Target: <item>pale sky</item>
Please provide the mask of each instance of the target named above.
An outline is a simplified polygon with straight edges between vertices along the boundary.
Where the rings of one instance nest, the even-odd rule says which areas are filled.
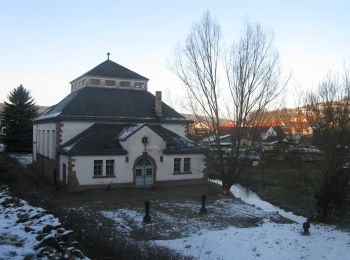
[[[168,67],[168,60],[171,60],[176,43],[185,39],[193,23],[199,20],[207,9],[221,24],[225,41],[228,44],[238,37],[244,20],[261,23],[263,27],[274,32],[275,38],[275,45],[279,52],[284,69],[292,74],[286,104],[293,107],[293,96],[296,88],[308,89],[316,85],[329,70],[341,71],[346,63],[350,68],[350,1],[293,0],[287,1],[189,1],[151,1],[86,1],[73,0],[67,1],[4,0],[0,2],[0,102],[4,102],[9,91],[21,84],[31,92],[38,105],[54,105],[71,92],[69,82],[102,62],[106,59],[106,53],[110,51],[112,60],[150,79],[149,84],[149,91],[153,93],[157,90],[163,91],[164,100],[180,98],[183,87]],[[181,111],[181,107],[175,107]]]

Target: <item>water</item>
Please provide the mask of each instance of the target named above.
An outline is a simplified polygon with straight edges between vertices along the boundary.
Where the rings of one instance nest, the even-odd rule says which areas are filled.
[[[287,218],[299,223],[302,223],[306,221],[306,218],[284,210],[268,202],[263,200],[255,193],[247,188],[246,188],[239,184],[236,184],[232,186],[230,190],[235,197],[239,198],[246,203],[260,208],[266,212],[277,212],[282,216],[286,218]],[[221,185],[221,181],[217,180],[210,180],[220,185]]]

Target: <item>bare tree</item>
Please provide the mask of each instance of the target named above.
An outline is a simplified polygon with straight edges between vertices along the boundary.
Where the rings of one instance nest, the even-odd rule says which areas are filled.
[[[211,124],[218,149],[218,171],[223,183],[222,187],[224,193],[228,193],[230,188],[237,180],[242,168],[238,159],[243,138],[245,133],[244,129],[256,125],[262,118],[263,112],[281,92],[285,84],[280,84],[281,72],[278,53],[273,46],[272,36],[264,32],[259,24],[246,23],[241,38],[226,52],[222,52],[221,35],[220,25],[206,12],[200,22],[194,25],[184,45],[180,45],[176,52],[175,72],[185,85],[188,93],[189,104],[194,114],[204,116],[207,122]],[[219,115],[225,114],[225,108],[227,108],[232,120],[236,122],[237,128],[232,135],[234,152],[230,158],[224,159],[220,143],[220,120]],[[221,98],[223,93],[227,101],[226,106]],[[254,111],[254,116],[249,116]]]
[[[254,24],[247,22],[244,26],[244,31],[239,40],[233,44],[229,51],[225,64],[227,80],[227,85],[230,93],[231,105],[229,107],[233,112],[234,117],[233,119],[236,123],[236,132],[232,144],[235,152],[231,158],[229,172],[223,177],[223,189],[228,190],[236,181],[242,169],[240,165],[239,157],[242,140],[247,132],[244,130],[257,125],[264,119],[265,111],[268,107],[278,96],[283,90],[286,83],[281,84],[281,76],[282,72],[279,62],[279,56],[277,51],[273,45],[273,38],[271,34],[264,32],[259,24]]]
[[[218,82],[219,80],[219,68],[222,48],[221,39],[221,28],[217,21],[210,16],[209,12],[206,12],[199,23],[195,23],[185,42],[178,45],[175,54],[175,61],[172,67],[174,71],[186,87],[188,100],[188,105],[198,121],[204,121],[211,129],[218,148],[218,158],[219,162],[217,171],[222,172],[223,158],[223,153],[221,148],[219,135],[220,119],[220,100],[219,102],[220,91]]]
[[[308,120],[313,128],[314,132],[313,136],[315,144],[319,146],[323,152],[327,154],[325,160],[324,177],[325,181],[342,167],[348,150],[346,146],[350,144],[350,83],[348,71],[345,71],[343,78],[340,82],[338,77],[330,74],[327,77],[319,86],[315,91],[308,93],[306,100]]]
[[[327,187],[337,175],[342,173],[345,163],[349,160],[350,150],[350,84],[349,71],[346,69],[341,79],[336,75],[329,73],[325,80],[321,82],[317,89],[307,94],[306,100],[306,104],[308,120],[313,128],[313,142],[324,152],[324,160],[320,166],[322,181],[321,191],[318,195],[318,201],[325,197],[330,198],[333,194],[330,193]],[[326,206],[324,203],[323,214],[328,215],[332,209],[328,202]]]
[[[221,28],[217,21],[211,18],[209,12],[206,12],[199,23],[195,23],[184,44],[179,46],[176,50],[176,56],[175,63],[173,67],[175,72],[184,84],[186,88],[189,100],[189,105],[196,116],[199,115],[203,117],[210,123],[215,127],[219,124],[219,97],[218,74],[218,70],[221,48]]]

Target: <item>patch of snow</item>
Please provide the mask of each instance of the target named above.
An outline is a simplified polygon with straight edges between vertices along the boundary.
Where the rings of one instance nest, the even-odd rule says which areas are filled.
[[[66,246],[67,248],[74,250],[73,244],[67,244],[62,237],[73,232],[74,231],[64,229],[61,225],[60,221],[51,214],[41,208],[30,206],[25,200],[10,196],[8,186],[0,186],[0,260],[15,259],[61,259],[61,253],[54,247],[48,245],[42,244],[46,239],[56,240],[58,244],[62,243],[63,249],[64,251]],[[78,259],[67,253],[67,258],[64,259]],[[58,230],[64,233],[59,234]],[[89,259],[83,256],[83,259]]]
[[[102,214],[106,217],[114,220],[116,224],[118,230],[123,234],[125,234],[130,235],[130,234],[132,230],[130,226],[133,225],[139,226],[142,225],[143,217],[139,212],[133,210],[125,209],[120,209],[116,211],[101,211]]]
[[[75,142],[67,146],[63,147],[63,151],[67,152],[71,150],[80,140],[80,139]]]
[[[60,225],[59,220],[52,215],[48,214],[43,215],[44,209],[32,207],[25,201],[19,199],[15,206],[9,207],[4,207],[2,203],[6,200],[12,199],[12,197],[8,195],[8,189],[0,186],[0,259],[23,259],[27,256],[32,256],[36,255],[34,247],[39,243],[36,239],[37,234],[47,225],[55,226]],[[21,215],[26,217],[29,221],[23,222],[19,221]],[[33,230],[29,232],[24,231],[26,227],[30,227]]]
[[[299,216],[291,212],[286,211],[276,206],[275,206],[268,202],[261,199],[257,194],[246,188],[238,184],[236,184],[232,186],[230,190],[235,197],[239,198],[244,202],[254,206],[258,207],[267,212],[276,212],[282,216],[284,217],[292,220],[299,223],[302,223],[306,221],[306,217]],[[215,180],[210,180],[220,185],[221,185],[221,181]]]
[[[145,124],[146,123],[143,123],[139,124],[133,125],[122,130],[118,137],[118,139],[124,141],[126,139],[132,134],[142,128]]]
[[[135,210],[127,209],[119,209],[112,211],[100,211],[104,216],[115,221],[115,228],[122,234],[131,236],[133,231],[142,230],[152,234],[159,239],[163,239],[188,236],[203,230],[216,230],[225,228],[232,225],[241,226],[250,226],[257,225],[263,219],[277,220],[281,217],[275,213],[268,213],[251,205],[229,198],[224,198],[208,202],[206,207],[208,212],[205,217],[199,216],[200,207],[200,203],[195,201],[172,202],[162,201],[153,201],[150,214],[153,222],[144,226],[143,220],[144,212],[141,207]],[[220,221],[216,220],[220,217]]]
[[[36,120],[40,120],[44,119],[53,118],[59,116],[61,113],[61,111],[56,113],[48,113],[51,111],[47,110],[45,113],[36,118]]]
[[[199,259],[292,259],[349,259],[350,251],[350,234],[325,225],[311,225],[310,234],[308,237],[301,234],[301,225],[297,224],[278,224],[269,222],[265,222],[261,226],[249,228],[243,228],[231,227],[223,230],[211,231],[204,231],[186,238],[173,240],[154,241],[156,244],[168,247]]]
[[[10,153],[9,155],[12,157],[17,159],[22,166],[27,166],[31,164],[32,164],[33,160],[32,154],[30,153]]]
[[[0,143],[0,152],[4,152],[5,150],[5,145]]]

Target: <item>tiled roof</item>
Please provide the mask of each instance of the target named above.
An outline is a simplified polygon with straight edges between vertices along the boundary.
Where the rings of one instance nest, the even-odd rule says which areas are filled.
[[[141,75],[122,66],[110,60],[106,60],[81,76],[77,78],[78,79],[84,76],[90,76],[109,77],[113,77],[125,79],[145,80],[149,80],[147,78]],[[72,82],[76,80],[75,78]]]
[[[61,154],[72,155],[123,155],[127,153],[116,138],[125,125],[113,124],[95,124],[90,127],[78,135],[61,146],[59,150]]]
[[[139,122],[179,122],[183,123],[188,121],[185,118],[163,102],[162,105],[162,117],[157,117],[154,110],[155,106],[155,96],[147,91],[142,90],[120,89],[96,87],[85,87],[71,93],[60,102],[46,111],[46,112],[34,121],[53,120],[70,120],[117,121],[121,121],[134,123]]]
[[[59,149],[60,154],[73,155],[123,155],[128,153],[120,144],[119,141],[120,134],[127,129],[129,129],[135,125],[125,124],[108,124],[96,123],[75,137],[64,144]],[[166,143],[166,149],[162,152],[165,154],[203,154],[206,150],[204,147],[186,138],[182,137],[159,125],[154,125],[142,124],[142,127],[135,127],[136,131],[140,130],[143,126],[147,126],[163,139]]]
[[[194,142],[186,138],[182,137],[171,131],[159,125],[149,125],[147,126],[151,129],[163,139],[166,143],[166,148],[163,152],[166,154],[201,154],[207,151],[205,147]]]

